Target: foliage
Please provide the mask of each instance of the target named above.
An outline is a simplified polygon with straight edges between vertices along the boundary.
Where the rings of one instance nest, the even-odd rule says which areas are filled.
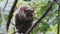
[[[2,22],[1,15],[0,13],[0,15],[0,26]]]
[[[0,17],[1,19],[1,15],[0,13]]]
[[[58,5],[55,1],[54,3],[53,1],[52,8],[50,11],[40,23],[35,27],[31,33],[32,34],[37,34],[38,31],[42,32],[46,34],[49,32],[55,32],[53,33],[57,34],[58,21],[57,16],[58,18],[58,11],[57,13],[58,9]],[[34,21],[38,19],[39,17],[40,16],[44,13],[47,7],[50,3],[50,1],[48,0],[34,0],[34,1],[32,6],[30,1],[26,2],[27,1],[18,2],[16,6],[16,9],[23,5],[27,5],[26,6],[28,5],[31,9],[33,7],[37,7],[35,11]],[[8,19],[8,14],[6,14],[4,15],[6,20]],[[13,32],[12,29],[12,27],[8,33],[9,33],[9,34]],[[0,22],[1,24],[2,20],[0,17]],[[1,14],[0,16],[1,18]],[[13,13],[13,15],[14,15],[14,14]],[[52,26],[51,27],[51,25],[52,25]]]
[[[2,0],[0,0],[1,3]]]
[[[52,24],[55,27],[55,24],[57,24],[57,22],[56,19],[54,19],[57,16],[57,12],[56,13],[57,9],[56,9],[57,7],[56,8],[57,4],[56,3],[53,3],[53,7],[52,8],[53,10],[50,10],[50,11],[42,21],[35,27],[34,30],[31,32],[31,34],[37,34],[38,31],[43,32],[43,33],[46,33],[47,31],[53,31],[53,29],[55,30],[57,30],[57,26],[56,26],[56,29],[54,28],[52,29],[50,26]],[[37,20],[39,16],[41,16],[43,12],[44,13],[48,5],[50,3],[49,0],[43,1],[41,3],[39,0],[36,0],[34,1],[33,5],[30,4],[30,2],[25,2],[25,1],[23,1],[21,3],[20,2],[16,6],[17,9],[19,6],[22,6],[22,5],[29,5],[30,7],[33,7],[34,6],[34,7],[38,7],[38,10],[37,9],[35,10],[36,12],[35,12],[35,17],[34,17],[34,20]],[[52,21],[52,19],[51,18],[53,18],[54,20]],[[49,20],[51,20],[51,22]],[[54,10],[56,10],[54,11]],[[54,16],[55,16],[55,17]],[[49,24],[50,23],[50,24]],[[55,32],[56,32],[56,31]]]
[[[8,19],[8,14],[3,15],[5,16],[6,22]]]
[[[2,22],[2,21],[1,17],[0,20],[0,26]]]
[[[16,9],[17,8],[23,5],[28,5],[29,3],[30,2],[21,1],[23,2],[18,2],[18,4],[16,5]]]

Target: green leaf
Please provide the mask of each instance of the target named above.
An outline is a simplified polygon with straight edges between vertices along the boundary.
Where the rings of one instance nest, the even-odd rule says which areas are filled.
[[[41,14],[46,10],[46,6],[45,6],[41,7],[41,8],[37,13],[37,14]]]
[[[1,17],[0,20],[0,26],[2,22],[2,21]]]
[[[8,14],[6,14],[4,15],[6,20],[8,20]]]

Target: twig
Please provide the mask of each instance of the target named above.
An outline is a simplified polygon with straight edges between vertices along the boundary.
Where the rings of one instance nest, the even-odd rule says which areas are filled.
[[[15,8],[18,1],[19,0],[15,0],[15,1],[11,9],[8,17],[8,21],[6,27],[7,25],[7,31],[8,31],[11,19],[13,15],[12,15],[14,11],[14,7]]]
[[[40,18],[39,16],[39,19],[35,22],[36,23],[32,25],[25,33],[26,34],[30,33],[34,28],[35,26],[36,28],[36,26],[40,21],[41,23],[41,21],[46,15],[49,11],[50,9],[51,11],[52,6],[52,2],[47,8],[46,10]]]
[[[7,0],[3,9],[3,12],[6,7],[8,2],[8,1],[9,0]]]
[[[4,15],[4,10],[7,5],[8,1],[9,0],[7,0],[3,9],[1,9],[1,15],[2,21],[1,26],[3,29],[3,34],[7,34],[6,26],[6,22],[7,22]]]

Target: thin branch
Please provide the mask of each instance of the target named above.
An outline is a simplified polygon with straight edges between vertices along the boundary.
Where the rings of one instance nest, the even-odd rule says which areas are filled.
[[[51,11],[52,6],[52,2],[47,8],[45,12],[43,13],[41,17],[39,17],[37,21],[36,20],[35,24],[34,24],[24,33],[26,34],[30,33],[34,28],[35,26],[36,28],[36,25],[40,22],[41,22],[42,19],[46,16],[49,11],[50,9]]]
[[[11,19],[13,15],[12,15],[14,11],[14,7],[15,8],[18,1],[19,0],[15,0],[15,1],[11,9],[8,17],[8,21],[6,27],[7,25],[7,31],[8,31]]]
[[[1,9],[1,15],[2,21],[1,26],[3,29],[3,34],[7,34],[6,26],[6,22],[7,22],[4,15],[4,9],[6,8],[8,1],[9,0],[7,0],[3,9]]]
[[[8,2],[8,1],[9,0],[7,0],[3,9],[3,12],[6,7]]]
[[[3,29],[3,33],[6,34],[7,34],[6,29],[6,21],[4,15],[3,10],[1,11],[1,15],[2,21],[1,26]]]

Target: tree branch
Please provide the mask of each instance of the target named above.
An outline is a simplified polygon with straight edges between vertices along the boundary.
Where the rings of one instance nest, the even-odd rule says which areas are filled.
[[[35,22],[36,23],[32,25],[25,33],[26,34],[30,33],[34,28],[35,26],[36,28],[36,25],[40,22],[41,22],[42,19],[46,16],[49,11],[50,9],[51,11],[52,6],[52,2],[47,8],[43,14],[42,15],[42,16],[38,18],[39,19]]]
[[[8,1],[9,0],[7,0],[3,9],[3,12],[6,7],[8,2]]]
[[[6,27],[7,25],[7,31],[8,31],[11,19],[13,15],[12,15],[14,11],[14,7],[15,8],[18,1],[19,0],[15,0],[15,1],[11,9],[8,17],[8,21]]]
[[[7,34],[6,26],[6,22],[7,22],[4,15],[4,9],[6,8],[8,1],[9,0],[7,0],[3,9],[1,9],[1,16],[2,20],[1,27],[3,30],[3,34]]]

